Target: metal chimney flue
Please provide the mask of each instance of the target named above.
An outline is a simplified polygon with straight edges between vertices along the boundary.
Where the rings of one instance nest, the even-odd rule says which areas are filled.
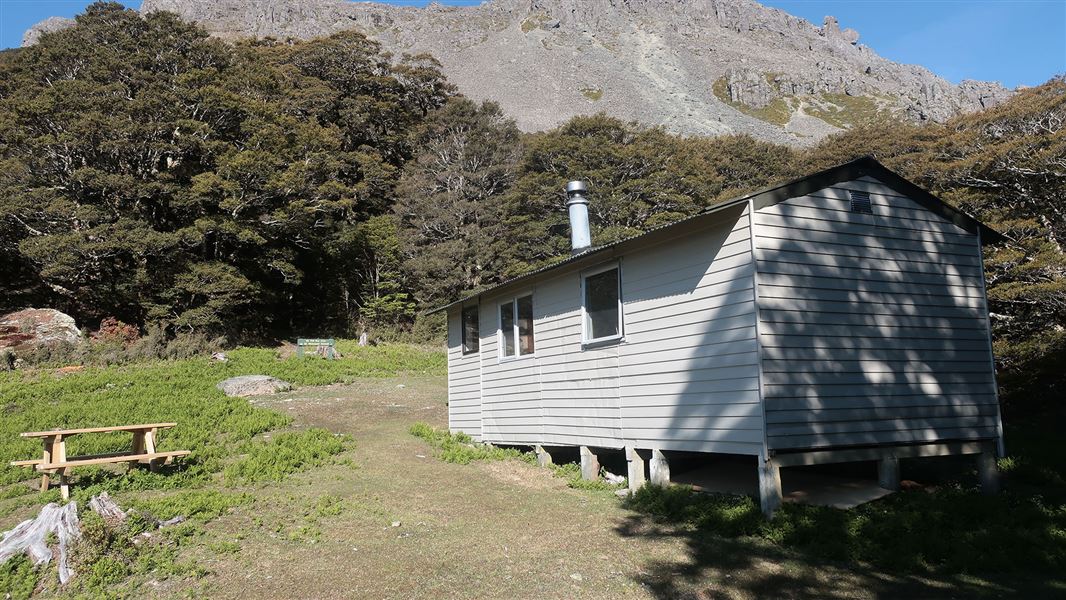
[[[568,182],[566,189],[568,200],[567,204],[568,208],[571,232],[572,254],[578,254],[590,248],[591,241],[588,212],[588,201],[585,195],[587,188],[586,182],[579,180]]]

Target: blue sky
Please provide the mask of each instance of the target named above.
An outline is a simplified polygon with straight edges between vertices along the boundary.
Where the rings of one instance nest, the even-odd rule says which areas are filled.
[[[1066,0],[763,0],[764,4],[778,8],[820,25],[825,15],[835,15],[843,26],[860,31],[861,41],[883,56],[898,62],[920,64],[953,82],[965,79],[995,80],[1009,87],[1040,84],[1056,74],[1066,72]],[[49,16],[74,16],[89,4],[91,0],[0,0],[0,48],[19,46],[23,32],[32,24]],[[394,0],[392,4],[425,5],[425,0]],[[445,4],[478,4],[476,0],[441,0]],[[140,0],[124,0],[123,4],[134,8],[140,6]]]

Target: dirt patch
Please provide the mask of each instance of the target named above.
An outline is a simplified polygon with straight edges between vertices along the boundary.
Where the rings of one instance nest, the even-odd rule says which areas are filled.
[[[505,484],[531,489],[542,490],[558,490],[567,488],[565,481],[551,475],[550,471],[517,461],[510,460],[480,463],[475,465],[496,480]]]
[[[342,462],[290,478],[283,483],[247,490],[256,496],[255,505],[211,523],[207,537],[184,550],[208,566],[208,575],[150,590],[154,596],[229,598],[587,598],[626,599],[715,598],[789,598],[966,597],[995,592],[964,582],[931,582],[897,578],[859,568],[813,562],[759,540],[726,540],[662,523],[622,508],[614,493],[571,489],[544,469],[516,460],[458,465],[440,461],[426,442],[407,433],[411,424],[421,420],[442,428],[447,424],[446,379],[430,377],[364,380],[253,399],[256,404],[294,416],[296,427],[319,426],[354,437],[354,446]],[[240,549],[222,556],[209,550],[217,541],[231,541]]]

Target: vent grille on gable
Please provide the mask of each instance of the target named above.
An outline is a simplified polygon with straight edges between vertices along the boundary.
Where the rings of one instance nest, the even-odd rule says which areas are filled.
[[[850,202],[851,211],[854,212],[866,214],[872,214],[872,207],[869,193],[864,191],[856,191],[850,191]]]

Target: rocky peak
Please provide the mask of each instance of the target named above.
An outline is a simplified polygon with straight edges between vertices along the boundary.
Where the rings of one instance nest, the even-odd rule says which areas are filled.
[[[72,19],[61,17],[50,17],[37,23],[29,28],[24,34],[22,40],[22,46],[29,46],[37,43],[41,35],[65,29],[74,25],[75,21]]]
[[[823,25],[820,31],[822,36],[830,40],[839,40],[853,45],[858,43],[859,33],[853,29],[848,28],[842,31],[835,16],[825,16]]]
[[[448,78],[473,100],[496,100],[528,132],[553,127],[575,115],[602,112],[688,134],[749,133],[764,140],[800,145],[810,144],[832,132],[886,114],[917,121],[942,121],[961,112],[985,108],[1005,99],[1011,92],[996,83],[966,81],[956,86],[921,67],[893,63],[859,42],[859,32],[841,27],[835,17],[827,16],[821,26],[750,0],[489,0],[477,6],[430,6],[419,8],[343,0],[143,0],[141,12],[172,11],[225,39],[253,36],[309,38],[347,29],[360,30],[394,53],[430,52],[440,60]],[[27,44],[37,40],[30,34],[63,24],[44,22],[27,33]]]

